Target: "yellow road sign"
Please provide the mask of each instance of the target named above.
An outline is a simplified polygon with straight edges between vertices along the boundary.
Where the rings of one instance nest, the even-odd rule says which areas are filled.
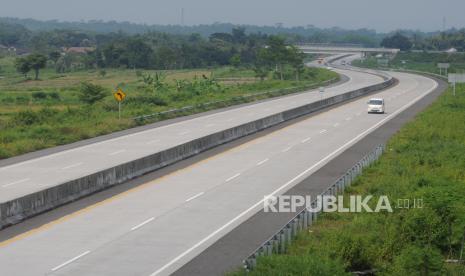
[[[125,99],[126,95],[120,88],[113,94],[115,99],[119,102],[121,102]]]

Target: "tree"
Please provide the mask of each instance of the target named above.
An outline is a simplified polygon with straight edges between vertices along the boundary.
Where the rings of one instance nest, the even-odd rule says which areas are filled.
[[[381,43],[381,46],[388,48],[397,48],[401,50],[402,51],[407,51],[411,49],[412,48],[412,44],[408,38],[399,33],[397,33],[392,36],[384,38]]]
[[[268,49],[264,48],[263,48],[258,51],[257,56],[255,60],[254,67],[253,69],[255,73],[255,76],[260,78],[261,81],[265,80],[264,79],[268,74],[270,70],[271,61],[270,61]]]
[[[241,56],[238,54],[233,55],[230,59],[230,64],[236,68],[238,68],[240,66],[241,62]]]
[[[30,68],[35,71],[35,80],[38,80],[39,78],[39,73],[40,69],[42,69],[46,67],[47,59],[47,57],[41,54],[32,54],[26,57],[26,58],[29,64],[30,64]]]
[[[61,56],[61,53],[58,51],[53,51],[48,54],[50,55],[48,55],[50,60],[52,60],[55,65],[56,65],[56,64],[58,60]]]
[[[280,79],[282,80],[284,79],[283,74],[283,67],[284,63],[286,63],[288,56],[288,50],[285,43],[284,39],[280,37],[276,36],[270,36],[268,40],[268,47],[266,48],[266,52],[262,56],[270,62],[275,63],[280,75]]]
[[[296,75],[296,80],[300,82],[300,75],[304,70],[304,61],[305,55],[301,50],[296,47],[292,45],[293,46],[289,46],[288,51],[288,60],[289,64],[293,67]]]
[[[22,74],[26,79],[28,74],[31,70],[31,66],[28,59],[23,57],[19,58],[18,57],[15,61],[15,67],[17,71],[18,72]]]
[[[81,101],[87,104],[92,105],[101,100],[107,96],[107,92],[104,87],[90,83],[84,81],[81,85],[80,90],[78,96],[80,101]]]

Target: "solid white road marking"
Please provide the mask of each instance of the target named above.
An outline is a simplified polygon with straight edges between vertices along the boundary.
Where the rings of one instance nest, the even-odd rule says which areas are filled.
[[[238,173],[229,178],[224,181],[227,182],[228,182],[236,178],[242,174],[240,173]]]
[[[300,178],[304,176],[309,172],[315,168],[316,168],[340,152],[344,150],[361,139],[372,131],[376,129],[389,120],[393,117],[400,113],[428,94],[432,91],[437,88],[438,84],[436,81],[434,87],[405,105],[396,111],[392,113],[374,125],[364,131],[337,149],[289,181],[271,193],[269,196],[273,196],[277,194],[282,190]],[[173,259],[151,274],[150,276],[154,276],[159,274],[186,256],[209,240],[216,235],[236,222],[244,216],[255,209],[259,207],[263,203],[265,199],[261,199],[261,200],[229,221],[229,222],[225,224],[213,232]]]
[[[322,134],[328,131],[325,129],[323,129],[318,133]]]
[[[204,192],[201,192],[185,200],[185,202],[188,202],[204,194]]]
[[[2,187],[6,188],[7,187],[18,184],[26,182],[30,180],[30,178],[24,178],[26,179],[22,179],[8,184],[3,185]]]
[[[283,150],[282,151],[282,152],[286,152],[290,150],[291,148],[292,150],[292,146],[288,147]]]
[[[84,163],[80,162],[79,163],[73,164],[62,168],[62,170],[66,170],[72,168],[80,166]]]
[[[257,163],[257,166],[259,166],[267,162],[268,161],[270,160],[267,158]]]
[[[125,152],[127,150],[120,150],[113,152],[109,154],[110,156],[117,155],[117,154]]]
[[[55,271],[75,261],[80,258],[81,258],[86,255],[90,253],[90,251],[87,251],[75,257],[60,265],[56,267],[52,268],[52,271]]]
[[[310,141],[311,137],[309,137],[305,139],[300,142],[305,143],[309,141]]]
[[[139,228],[152,221],[156,218],[153,217],[149,219],[148,219],[145,221],[131,228],[131,231],[133,231]]]

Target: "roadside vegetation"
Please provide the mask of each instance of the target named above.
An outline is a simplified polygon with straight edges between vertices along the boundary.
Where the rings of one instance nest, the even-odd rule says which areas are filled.
[[[257,77],[253,68],[242,66],[227,66],[205,69],[175,70],[143,70],[121,69],[79,70],[62,73],[58,73],[51,67],[40,69],[40,80],[27,79],[15,70],[15,59],[11,57],[0,58],[0,65],[3,69],[0,79],[0,159],[9,157],[53,146],[65,144],[160,120],[204,111],[215,108],[278,95],[262,95],[247,100],[239,97],[272,91],[294,88],[282,94],[300,91],[312,85],[317,85],[324,81],[339,78],[336,73],[324,69],[306,68],[299,69],[299,81],[296,80],[296,73],[291,65],[282,63],[282,81],[280,71],[265,69],[261,79]],[[227,101],[222,105],[203,106],[198,108],[164,116],[156,116],[148,120],[134,120],[139,116],[217,101]],[[118,121],[118,105],[112,95],[116,87],[121,87],[128,96],[122,104],[122,119]]]
[[[387,66],[380,66],[378,63],[378,58],[374,57],[370,57],[363,60],[354,61],[353,64],[355,66],[369,68],[384,68],[403,69],[421,71],[439,74],[440,71],[437,65],[439,63],[448,63],[451,65],[447,72],[453,73],[457,72],[458,73],[465,72],[465,53],[437,53],[415,52],[401,52],[392,60],[391,60]]]
[[[452,96],[450,90],[440,96],[438,100],[401,129],[387,144],[387,151],[378,162],[369,168],[346,190],[344,195],[372,195],[376,198],[387,194],[394,209],[394,213],[327,213],[320,216],[316,224],[311,227],[308,232],[301,233],[291,245],[287,254],[263,257],[258,260],[258,267],[248,275],[351,275],[355,272],[363,272],[372,275],[465,275],[465,263],[456,263],[460,258],[465,259],[464,245],[465,239],[465,129],[463,125],[465,118],[465,85],[460,85],[456,97]],[[423,208],[417,208],[422,200]],[[408,199],[410,208],[406,208]],[[238,276],[244,272],[237,272]]]

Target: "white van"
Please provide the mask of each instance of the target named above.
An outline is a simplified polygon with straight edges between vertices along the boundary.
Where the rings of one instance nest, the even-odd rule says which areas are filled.
[[[368,104],[368,113],[385,113],[385,103],[384,99],[380,98],[373,98],[369,100],[367,104]]]

